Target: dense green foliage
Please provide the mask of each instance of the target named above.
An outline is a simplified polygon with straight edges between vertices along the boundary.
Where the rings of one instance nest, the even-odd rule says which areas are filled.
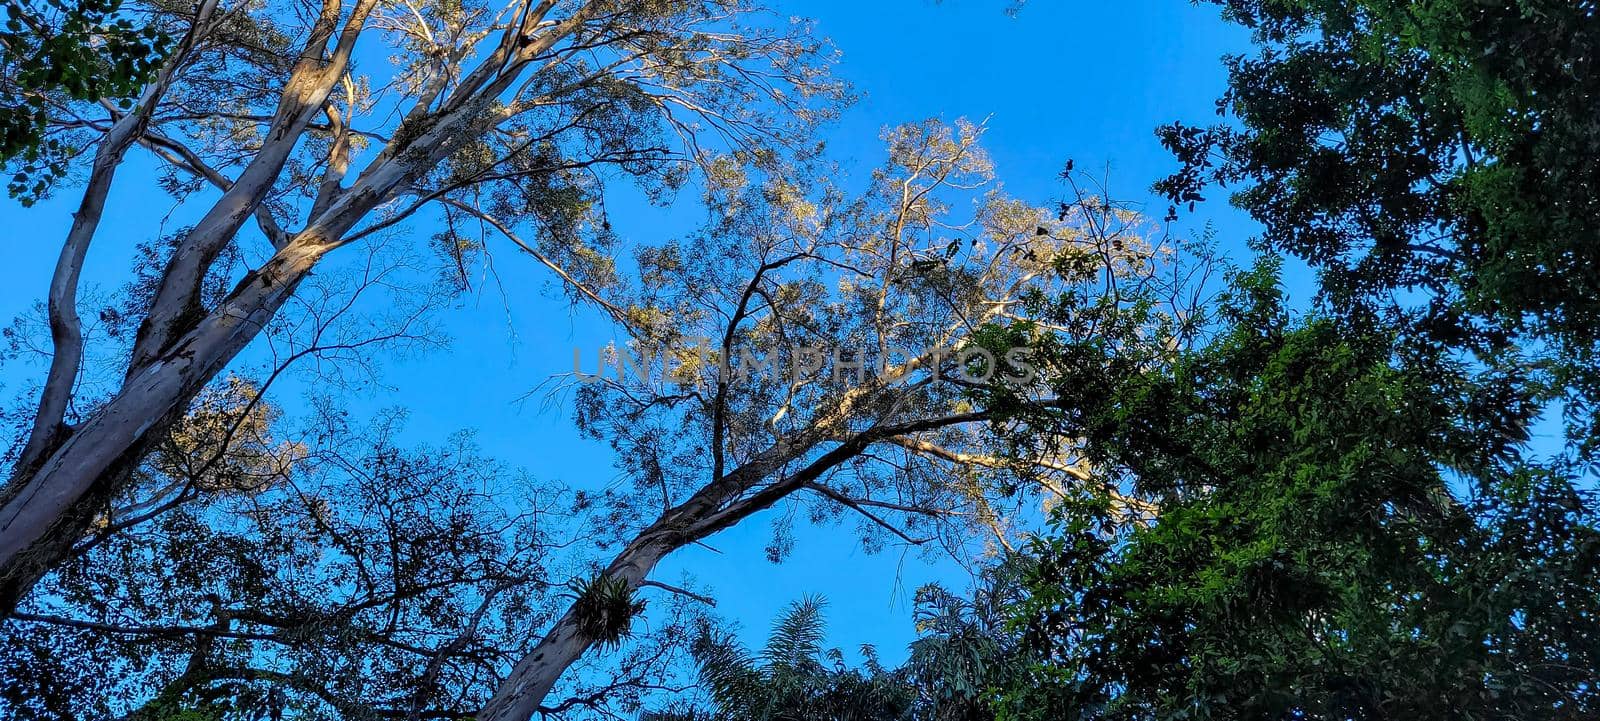
[[[65,163],[76,150],[61,138],[47,135],[47,121],[69,101],[120,101],[134,95],[160,64],[170,38],[154,25],[141,25],[121,9],[119,0],[17,0],[6,4],[6,20],[0,32],[0,67],[3,71],[5,97],[0,102],[0,162],[15,163],[8,187],[11,194],[27,202],[46,191],[49,181],[65,172]]]
[[[1010,717],[1029,719],[1579,719],[1599,713],[1600,615],[1600,537],[1596,505],[1556,466],[1525,463],[1522,447],[1536,408],[1518,397],[1515,376],[1452,363],[1364,327],[1353,318],[1295,320],[1282,309],[1271,269],[1243,278],[1235,297],[1221,306],[1225,329],[1214,341],[1177,362],[1089,387],[1085,413],[1057,416],[1057,432],[1090,437],[1095,460],[1117,483],[1106,489],[1085,488],[1057,507],[1055,531],[1032,546],[1040,561],[1017,619],[1026,644],[1047,661],[1007,691]],[[1158,503],[1160,513],[1136,523],[1127,519],[1123,493]]]
[[[1215,341],[1177,361],[1119,375],[1064,362],[1055,375],[1060,387],[1099,389],[1082,412],[1057,418],[1057,432],[1088,436],[1114,485],[1160,507],[1134,524],[1110,490],[1087,491],[1058,508],[1055,532],[1034,546],[1043,561],[1021,622],[1029,640],[1052,659],[1032,683],[1013,688],[1010,709],[1023,718],[1591,718],[1597,711],[1600,534],[1586,461],[1596,439],[1594,362],[1600,343],[1600,264],[1593,235],[1600,226],[1600,123],[1595,120],[1600,19],[1588,1],[1216,0],[1227,18],[1254,31],[1254,51],[1229,59],[1230,85],[1217,110],[1231,119],[1210,129],[1171,124],[1159,133],[1183,167],[1156,187],[1177,206],[1194,204],[1213,183],[1234,188],[1233,201],[1265,226],[1257,248],[1302,259],[1321,273],[1322,312],[1301,320],[1284,311],[1268,275],[1245,278]],[[1563,415],[1575,456],[1534,438],[1542,413]]]
[[[1230,85],[1218,108],[1238,121],[1206,129],[1176,125],[1162,129],[1163,141],[1178,154],[1184,169],[1157,186],[1177,204],[1192,204],[1213,181],[1239,188],[1233,200],[1265,225],[1264,248],[1297,256],[1322,271],[1325,291],[1343,303],[1418,299],[1407,324],[1423,336],[1490,357],[1518,347],[1538,347],[1559,385],[1574,391],[1570,419],[1579,438],[1594,435],[1592,403],[1600,394],[1593,369],[1600,332],[1600,246],[1593,241],[1600,219],[1600,126],[1594,111],[1600,93],[1600,20],[1592,0],[1215,0],[1228,18],[1254,31],[1255,52],[1229,59]]]

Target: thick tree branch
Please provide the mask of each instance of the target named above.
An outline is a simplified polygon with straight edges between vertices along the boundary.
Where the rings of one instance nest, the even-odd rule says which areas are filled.
[[[28,438],[17,461],[13,479],[31,472],[59,441],[84,354],[84,341],[76,304],[79,278],[90,244],[98,228],[112,182],[128,148],[143,135],[153,113],[173,81],[176,70],[187,60],[190,52],[210,29],[210,21],[219,0],[204,0],[188,30],[142,94],[133,111],[119,119],[99,143],[86,187],[54,269],[48,295],[47,310],[54,351]]]

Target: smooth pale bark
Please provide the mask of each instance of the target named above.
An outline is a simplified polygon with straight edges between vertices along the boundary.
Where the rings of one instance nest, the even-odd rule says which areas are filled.
[[[159,437],[205,384],[215,377],[262,330],[324,255],[340,245],[337,239],[410,180],[455,148],[466,112],[427,135],[438,138],[429,151],[406,154],[376,170],[338,198],[313,225],[295,237],[268,262],[245,277],[225,301],[182,336],[127,377],[118,393],[63,441],[25,480],[13,479],[14,491],[0,508],[0,617],[12,613],[17,603],[47,570],[66,559],[72,545],[84,536],[98,507],[117,492],[141,459],[150,440]]]
[[[116,121],[97,148],[84,191],[53,273],[47,299],[47,312],[54,351],[28,438],[15,466],[22,473],[31,472],[49,450],[59,442],[83,356],[82,326],[76,303],[80,275],[90,244],[98,229],[115,175],[128,149],[143,136],[153,111],[170,86],[175,72],[207,30],[218,0],[207,0],[197,7],[194,22],[143,92],[133,110]]]
[[[354,8],[329,58],[322,55],[339,19],[341,3],[337,0],[325,0],[321,13],[281,93],[279,104],[258,152],[224,194],[181,241],[163,271],[162,281],[138,333],[127,373],[130,378],[138,374],[188,329],[182,321],[198,310],[200,290],[205,273],[269,194],[310,122],[325,107],[327,99],[347,69],[351,53],[376,0],[360,0]]]
[[[661,560],[671,552],[725,530],[811,484],[880,441],[901,435],[986,419],[982,412],[921,420],[893,426],[882,426],[848,437],[790,475],[781,472],[787,464],[816,451],[823,442],[839,435],[840,426],[853,408],[884,395],[875,391],[845,402],[820,423],[786,441],[778,443],[720,479],[711,482],[685,502],[669,510],[637,536],[609,564],[604,573],[638,590]],[[517,663],[476,718],[480,721],[525,721],[536,715],[561,676],[589,650],[594,641],[581,635],[573,607],[551,626],[534,649]]]
[[[186,408],[193,396],[251,341],[295,290],[326,249],[314,243],[293,243],[279,252],[259,270],[244,278],[224,303],[139,374],[128,379],[121,390],[52,452],[0,508],[0,611],[11,612],[22,595],[83,536],[97,504],[110,496],[138,463],[147,443]]]
[[[77,311],[76,298],[81,270],[91,242],[98,228],[112,181],[126,151],[135,141],[148,114],[139,113],[126,116],[114,125],[97,151],[83,196],[59,255],[48,293],[47,310],[54,351],[28,439],[17,465],[20,469],[31,470],[48,449],[56,445],[62,432],[66,412],[78,374],[84,351],[81,320]]]
[[[575,605],[569,608],[550,628],[531,652],[519,661],[488,703],[475,717],[481,721],[525,721],[537,713],[561,676],[590,649],[594,641],[580,634]],[[707,526],[705,520],[712,518],[720,505],[709,488],[689,501],[669,511],[633,540],[604,570],[607,577],[624,580],[631,589],[638,589],[666,555],[688,544],[706,537],[727,526]],[[770,505],[782,496],[778,496],[760,507],[750,507],[741,518]]]
[[[113,397],[75,429],[65,430],[55,412],[69,402],[82,352],[82,336],[58,332],[56,318],[77,320],[72,308],[79,270],[111,184],[115,161],[103,167],[102,156],[116,161],[142,136],[147,119],[183,59],[180,54],[166,65],[136,111],[119,122],[103,141],[83,206],[65,245],[50,300],[64,299],[63,312],[51,314],[56,354],[34,426],[48,430],[44,443],[30,443],[0,505],[0,617],[9,614],[43,574],[66,558],[104,503],[121,489],[146,452],[150,441],[164,432],[198,392],[259,333],[327,249],[327,236],[306,233],[244,279],[221,306],[206,314],[194,296],[209,265],[264,199],[305,127],[347,65],[349,53],[375,0],[362,0],[352,12],[331,58],[322,58],[340,14],[339,0],[327,0],[286,86],[266,141],[253,161],[182,242],[164,272],[161,288],[141,327],[123,385]],[[209,17],[214,1],[200,9]]]
[[[515,665],[511,674],[500,686],[493,697],[475,717],[481,721],[524,721],[537,713],[546,697],[567,669],[580,659],[594,642],[580,634],[574,608],[569,608],[544,636],[532,651]],[[625,580],[631,588],[637,589],[663,557],[675,547],[662,540],[634,542],[605,569],[608,576]]]
[[[19,601],[47,571],[67,559],[106,502],[122,489],[150,446],[186,408],[197,392],[235,358],[273,317],[324,255],[348,242],[344,237],[375,209],[398,195],[445,157],[506,118],[487,110],[530,66],[533,59],[567,37],[598,11],[603,3],[588,2],[566,19],[531,35],[525,29],[541,23],[555,2],[543,1],[526,13],[520,32],[507,32],[500,46],[462,84],[415,139],[402,145],[390,144],[346,191],[327,186],[320,211],[262,267],[248,274],[218,308],[208,311],[198,306],[198,285],[221,248],[231,242],[271,189],[304,130],[344,73],[351,51],[376,0],[358,0],[329,55],[323,53],[341,13],[339,0],[325,0],[322,12],[289,80],[261,151],[183,241],[165,269],[161,285],[136,340],[127,376],[118,392],[78,427],[49,434],[36,462],[18,466],[0,506],[0,619],[13,613]],[[76,371],[82,343],[67,335],[61,363]],[[73,294],[86,242],[67,248]],[[44,399],[63,408],[70,399],[70,378],[64,395]]]

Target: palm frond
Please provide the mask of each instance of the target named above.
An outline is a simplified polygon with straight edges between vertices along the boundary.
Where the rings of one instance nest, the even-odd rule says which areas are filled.
[[[820,597],[812,596],[793,603],[775,623],[770,637],[763,652],[763,657],[769,674],[776,676],[786,673],[792,673],[819,665],[818,658],[822,650],[822,644],[825,634],[825,624],[822,612],[824,602]]]
[[[750,710],[765,702],[765,680],[752,655],[729,634],[704,628],[693,649],[693,654],[699,668],[699,680],[725,718],[747,718]]]

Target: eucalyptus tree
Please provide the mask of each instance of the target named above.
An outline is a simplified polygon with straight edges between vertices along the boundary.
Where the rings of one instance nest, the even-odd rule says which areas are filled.
[[[573,606],[515,666],[478,718],[519,720],[532,714],[566,667],[631,621],[630,597],[665,556],[780,504],[808,508],[815,519],[850,512],[860,518],[868,538],[960,550],[961,540],[980,528],[1000,547],[1012,545],[1006,502],[1094,479],[1067,441],[1023,456],[998,456],[995,441],[1015,409],[988,404],[998,386],[1012,405],[1068,406],[1074,398],[1037,394],[1026,369],[1026,353],[1008,355],[1044,333],[1098,343],[1106,350],[1172,346],[1177,310],[1157,308],[1152,299],[1181,300],[1177,253],[1137,215],[1089,194],[1057,210],[1030,206],[999,194],[975,127],[927,122],[889,131],[889,160],[856,196],[825,184],[809,191],[778,177],[754,178],[723,167],[708,193],[713,219],[691,240],[640,249],[638,281],[602,297],[630,338],[609,351],[615,370],[579,368],[562,387],[574,394],[580,428],[614,445],[627,486],[590,501],[611,508],[618,553],[603,566],[604,592]],[[1029,307],[1047,300],[1061,310],[1047,330],[1032,319]],[[780,535],[768,552],[780,559],[788,542]]]
[[[779,21],[745,1],[523,0],[505,4],[363,0],[312,3],[208,0],[192,6],[157,2],[136,6],[177,41],[130,107],[101,98],[76,103],[53,98],[47,137],[78,145],[88,161],[80,200],[49,285],[47,314],[53,354],[0,505],[0,608],[8,613],[47,570],[64,561],[194,397],[252,342],[324,260],[434,209],[470,201],[508,227],[529,226],[527,252],[565,278],[603,284],[611,239],[599,205],[604,178],[630,175],[655,192],[671,190],[712,150],[734,151],[751,162],[768,162],[795,148],[802,131],[827,115],[842,91],[824,72],[826,59],[804,25]],[[88,353],[78,285],[92,242],[109,243],[101,227],[108,196],[136,146],[165,164],[154,181],[179,193],[198,213],[193,225],[156,245],[155,271],[144,278],[123,320],[137,328],[126,351],[121,383],[101,395],[83,394],[76,383]],[[408,253],[424,258],[435,251],[415,243]],[[215,298],[205,293],[218,280],[228,289]]]
[[[966,552],[976,530],[998,547],[1014,545],[1019,503],[1094,480],[1070,442],[1002,457],[995,444],[1020,406],[1066,407],[1078,401],[1028,379],[1026,346],[1046,335],[1095,343],[1112,354],[1171,352],[1177,312],[1158,308],[1157,298],[1175,298],[1177,254],[1141,217],[1087,193],[1056,209],[1030,206],[999,194],[976,127],[928,122],[888,132],[889,160],[857,194],[825,183],[802,187],[786,172],[756,175],[725,159],[710,162],[709,221],[695,236],[638,249],[637,270],[604,284],[572,278],[572,289],[612,315],[628,342],[609,349],[605,368],[584,367],[556,385],[573,396],[580,428],[613,444],[626,484],[515,500],[518,516],[557,526],[571,512],[572,539],[521,546],[488,530],[512,528],[467,492],[503,486],[462,452],[398,453],[376,432],[372,453],[359,441],[268,442],[255,385],[241,389],[205,434],[177,432],[203,416],[192,411],[165,436],[205,440],[164,446],[202,460],[143,465],[113,511],[75,544],[74,558],[11,622],[73,631],[30,631],[17,641],[36,665],[74,650],[48,643],[106,643],[125,659],[164,659],[122,700],[147,709],[206,709],[228,718],[287,708],[309,715],[524,718],[610,709],[657,689],[700,594],[649,578],[663,557],[782,503],[821,521],[846,512],[858,516],[865,540]],[[460,224],[534,246],[478,202],[461,200],[449,206],[483,224]],[[172,482],[195,469],[212,473],[237,466],[272,483]],[[675,600],[664,622],[645,607],[642,588],[667,593]],[[200,565],[167,576],[140,572],[148,557]],[[228,553],[194,555],[196,540],[226,537]],[[927,656],[962,671],[960,655],[929,647]],[[173,488],[215,489],[191,507]],[[449,247],[476,247],[484,237],[445,235]],[[205,462],[218,448],[245,459],[233,464]],[[373,482],[397,495],[369,498]],[[634,632],[643,613],[656,631]],[[1034,311],[1047,305],[1059,312],[1040,321]],[[44,688],[18,694],[53,700]],[[589,559],[597,544],[610,559]]]

